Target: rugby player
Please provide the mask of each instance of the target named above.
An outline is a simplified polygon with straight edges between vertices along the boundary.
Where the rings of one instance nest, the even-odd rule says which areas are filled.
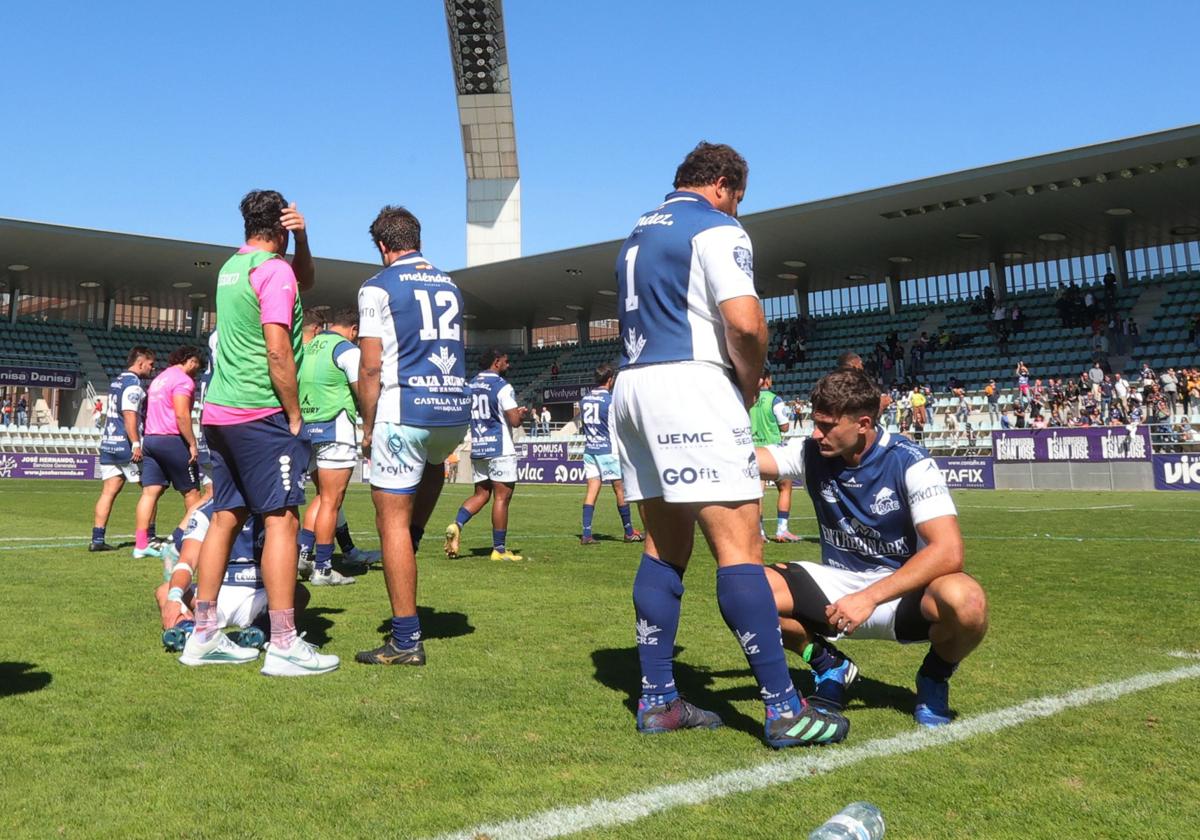
[[[769,367],[764,366],[759,382],[758,398],[749,411],[754,446],[777,445],[782,442],[782,435],[790,430],[790,419],[785,402],[772,391],[772,377]],[[774,482],[778,491],[777,524],[774,541],[778,543],[798,543],[801,539],[789,531],[789,522],[792,492],[792,482],[786,479],[779,479]],[[760,533],[766,538],[760,518]]]
[[[734,217],[746,190],[748,168],[743,158],[729,146],[700,143],[677,168],[673,191],[658,207],[642,215],[620,251],[616,265],[622,355],[612,408],[627,499],[641,502],[649,537],[633,587],[637,644],[642,676],[636,721],[638,731],[646,734],[689,728],[716,728],[723,723],[717,714],[697,708],[678,695],[673,672],[674,649],[687,567],[698,523],[717,561],[717,600],[724,619],[737,638],[757,682],[765,708],[766,743],[776,748],[836,742],[844,738],[849,724],[842,715],[810,708],[797,694],[789,674],[771,592],[762,565],[762,544],[757,523],[762,495],[747,409],[756,399],[768,341],[765,318],[754,287],[751,241]]]
[[[267,601],[260,566],[264,532],[261,516],[250,515],[234,541],[228,566],[217,597],[218,624],[220,628],[233,627],[244,628],[237,641],[240,647],[259,648],[265,640]],[[155,594],[163,629],[163,645],[170,650],[181,650],[193,626],[192,611],[195,595],[194,572],[213,512],[213,503],[208,499],[187,514],[185,527],[175,539],[177,558],[167,581],[157,588]],[[307,590],[297,582],[294,597],[299,608],[303,609],[310,599]],[[206,659],[195,664],[211,664]]]
[[[150,525],[155,520],[159,500],[169,484],[183,496],[185,512],[199,504],[201,497],[201,488],[198,443],[193,429],[192,414],[196,389],[196,377],[202,373],[204,366],[203,352],[195,346],[185,345],[172,352],[168,358],[169,366],[154,378],[146,395],[141,483],[142,493],[137,505],[134,557],[148,556],[146,551],[150,543]]]
[[[257,657],[257,651],[235,645],[218,627],[217,597],[235,538],[250,513],[262,516],[265,535],[261,566],[268,603],[271,636],[261,672],[269,676],[307,676],[327,673],[339,667],[339,657],[323,654],[295,633],[295,594],[297,563],[298,506],[304,502],[304,476],[311,448],[303,436],[296,375],[301,349],[302,309],[299,292],[314,285],[314,270],[303,216],[276,191],[249,192],[240,203],[247,243],[220,268],[215,303],[220,337],[202,419],[213,462],[214,512],[200,553],[195,607],[196,625],[180,660],[183,664],[247,661]],[[284,258],[292,232],[295,236],[294,268]]]
[[[766,569],[787,647],[800,653],[813,669],[817,692],[809,701],[825,708],[844,708],[846,688],[858,674],[857,666],[829,642],[843,637],[896,640],[905,643],[931,643],[917,676],[916,722],[929,728],[951,722],[947,682],[962,660],[983,641],[988,622],[987,598],[978,582],[963,572],[963,543],[954,505],[940,470],[925,449],[879,426],[879,391],[869,377],[854,368],[841,368],[822,378],[812,395],[813,435],[800,443],[756,449],[759,467],[764,478],[786,477],[805,484],[814,505],[820,532],[822,562],[777,564]]]
[[[518,407],[513,387],[503,378],[509,367],[508,354],[498,349],[488,349],[480,358],[480,372],[470,381],[471,413],[471,452],[474,492],[460,507],[455,522],[448,526],[445,533],[444,551],[450,559],[459,556],[461,530],[490,500],[492,504],[492,561],[522,561],[523,557],[510,551],[506,544],[509,505],[516,485],[518,461],[511,430],[519,427],[530,412],[529,407]]]
[[[313,460],[309,466],[319,494],[306,509],[300,540],[302,552],[311,534],[315,545],[309,579],[313,585],[351,585],[357,579],[342,575],[331,567],[336,523],[351,476],[358,460],[357,421],[357,388],[360,352],[356,344],[359,316],[357,308],[346,308],[336,311],[326,324],[326,329],[316,334],[306,345],[298,376],[299,399],[306,433],[313,448]]]
[[[100,443],[100,473],[102,489],[94,509],[94,525],[88,551],[112,551],[115,547],[106,542],[106,528],[114,502],[128,480],[139,484],[142,458],[143,403],[145,395],[141,382],[154,369],[155,351],[143,346],[134,346],[127,356],[127,368],[111,382],[105,421]],[[159,556],[155,548],[137,555],[135,548],[135,556]]]
[[[421,226],[416,217],[403,207],[385,206],[369,229],[385,268],[363,284],[358,295],[361,356],[358,389],[364,429],[363,454],[371,458],[371,488],[383,553],[383,569],[392,612],[391,633],[379,648],[357,653],[356,660],[363,664],[424,665],[426,661],[417,611],[417,549],[444,483],[444,460],[464,440],[470,416],[470,398],[465,376],[465,352],[462,329],[462,295],[451,277],[433,266],[421,253]]]
[[[582,526],[581,545],[590,545],[598,542],[592,535],[594,508],[603,483],[610,481],[624,529],[624,541],[628,543],[644,541],[644,536],[633,527],[630,507],[625,499],[619,458],[615,450],[615,432],[612,425],[611,404],[611,393],[615,378],[615,372],[611,364],[602,363],[595,370],[595,388],[580,400],[580,411],[585,439],[584,467],[587,486],[582,512]]]

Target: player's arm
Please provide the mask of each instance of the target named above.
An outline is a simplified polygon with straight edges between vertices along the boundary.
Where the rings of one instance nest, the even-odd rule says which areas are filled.
[[[793,443],[766,447],[756,447],[755,452],[760,478],[765,481],[790,480],[798,484],[803,484],[805,475],[804,460],[804,448],[806,440]]]
[[[361,406],[359,400],[358,382],[361,353],[359,347],[346,340],[335,349],[334,360],[335,364],[344,374],[355,402],[359,406],[361,415]]]
[[[198,562],[202,540],[184,539],[181,544],[180,557],[173,568],[167,584],[167,595],[160,608],[163,630],[173,627],[181,620],[191,618],[191,611],[185,600],[185,594],[193,580],[194,569]]]
[[[281,225],[291,232],[295,241],[294,254],[291,265],[296,276],[299,291],[307,291],[315,286],[315,264],[311,254],[304,216],[296,209],[296,205],[293,201],[281,214]]]
[[[758,394],[758,381],[765,361],[768,335],[765,317],[759,299],[755,296],[741,296],[724,301],[719,305],[724,323],[726,346],[734,372],[735,384],[742,395],[744,406],[752,406]]]
[[[269,376],[276,395],[280,402],[293,435],[298,434],[302,427],[302,418],[299,405],[296,363],[288,328],[279,323],[267,323],[262,326],[266,346]]]
[[[194,433],[192,422],[193,396],[191,392],[172,393],[172,405],[180,435],[188,446],[190,463],[196,463],[198,459],[198,448]]]
[[[365,337],[360,339],[360,357],[358,377],[356,386],[358,404],[363,426],[363,438],[362,445],[364,457],[370,457],[373,432],[381,388],[382,352],[382,338]]]
[[[529,408],[516,405],[515,391],[510,384],[505,384],[497,394],[497,404],[509,426],[513,428],[518,428],[522,425],[523,421],[529,414]]]
[[[142,458],[142,443],[138,431],[139,412],[134,410],[124,410],[121,412],[126,434],[131,444],[132,453],[131,460],[139,462]]]

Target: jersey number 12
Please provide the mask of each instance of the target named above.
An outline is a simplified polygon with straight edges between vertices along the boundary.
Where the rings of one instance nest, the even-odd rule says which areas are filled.
[[[459,311],[458,299],[451,291],[445,290],[436,292],[431,299],[430,292],[424,289],[413,289],[414,296],[421,310],[422,322],[419,338],[423,341],[460,341],[460,327],[453,322]],[[441,310],[437,325],[434,324],[433,310],[434,306]]]

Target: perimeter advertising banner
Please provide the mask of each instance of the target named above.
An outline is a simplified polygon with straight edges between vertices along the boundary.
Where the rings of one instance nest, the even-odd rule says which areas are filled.
[[[1161,490],[1183,490],[1200,491],[1200,454],[1166,454],[1153,456],[1153,464],[1155,488]]]
[[[995,489],[993,462],[992,457],[933,457],[951,490],[952,489]]]
[[[47,387],[65,389],[75,389],[78,384],[78,376],[76,371],[62,369],[11,365],[11,364],[0,365],[0,386]]]
[[[572,456],[569,452],[567,443],[563,442],[521,444],[518,448],[518,482],[561,484],[582,484],[586,482],[581,454]]]
[[[545,388],[542,392],[542,400],[543,404],[566,403],[572,403],[577,402],[591,390],[592,386],[582,385],[564,385]]]
[[[98,455],[30,453],[0,453],[0,479],[21,478],[83,479],[88,480],[98,478]]]
[[[1151,456],[1150,432],[1147,426],[1112,426],[1037,430],[1000,430],[993,433],[993,455],[996,462],[1125,461],[1149,461]]]

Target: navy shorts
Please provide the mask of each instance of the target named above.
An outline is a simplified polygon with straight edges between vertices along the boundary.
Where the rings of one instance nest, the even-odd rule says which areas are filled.
[[[204,432],[211,454],[214,489],[214,506],[217,511],[246,508],[252,513],[262,514],[300,505],[305,502],[304,482],[310,458],[311,445],[305,438],[292,435],[284,414],[278,412],[261,419],[233,425],[204,425]]]
[[[198,465],[190,462],[190,454],[186,443],[180,435],[146,435],[143,439],[143,454],[141,472],[143,486],[172,486],[181,493],[186,493],[200,488]]]

